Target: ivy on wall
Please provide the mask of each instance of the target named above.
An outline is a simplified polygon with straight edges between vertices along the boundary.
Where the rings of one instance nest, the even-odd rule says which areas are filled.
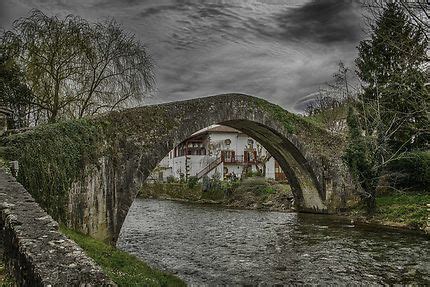
[[[17,160],[19,164],[19,171],[17,180],[30,192],[35,199],[52,217],[61,222],[66,220],[67,193],[73,182],[83,176],[84,168],[87,164],[97,164],[102,151],[101,141],[103,132],[102,125],[86,120],[77,120],[42,126],[23,133],[12,135],[1,140],[3,148],[1,156],[7,160]]]

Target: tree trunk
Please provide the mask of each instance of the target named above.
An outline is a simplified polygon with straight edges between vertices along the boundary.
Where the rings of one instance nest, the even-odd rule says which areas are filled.
[[[58,116],[59,108],[59,81],[57,80],[55,84],[54,94],[53,99],[53,107],[51,111],[51,114],[48,120],[49,123],[52,123],[56,122]]]

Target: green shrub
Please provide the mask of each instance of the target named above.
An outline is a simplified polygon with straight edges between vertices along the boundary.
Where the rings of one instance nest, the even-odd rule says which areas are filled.
[[[188,178],[187,184],[188,188],[193,189],[198,183],[198,178],[196,176],[192,176]]]
[[[387,173],[389,176],[389,184],[394,187],[398,189],[409,189],[426,191],[430,191],[430,151],[423,152],[414,152],[408,153],[390,163],[387,169]]]
[[[166,178],[167,179],[167,183],[174,183],[176,180],[174,176],[171,175]]]
[[[250,170],[252,171],[247,171],[245,174],[245,178],[260,177],[262,176],[262,172],[260,171],[254,171]]]
[[[241,193],[247,192],[251,192],[255,194],[256,195],[258,195],[266,193],[268,187],[270,187],[270,186],[266,181],[264,177],[253,177],[244,179],[237,189],[237,192],[243,192]]]

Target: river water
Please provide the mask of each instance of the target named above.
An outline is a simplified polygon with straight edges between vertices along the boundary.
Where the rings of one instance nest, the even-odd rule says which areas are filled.
[[[191,285],[258,285],[262,286],[280,284],[358,284],[362,285],[377,284],[409,284],[430,285],[430,241],[422,236],[369,228],[363,229],[329,216],[320,215],[229,209],[208,205],[200,205],[166,201],[136,199],[131,208],[123,227],[117,244],[118,248],[129,252],[141,258],[152,266],[174,273]]]

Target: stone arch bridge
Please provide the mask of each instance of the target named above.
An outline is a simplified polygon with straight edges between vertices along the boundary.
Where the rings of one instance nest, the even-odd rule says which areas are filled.
[[[214,124],[222,124],[240,130],[259,141],[277,160],[289,179],[298,210],[307,212],[332,213],[345,202],[345,196],[353,187],[341,159],[344,142],[342,138],[334,136],[312,123],[309,119],[290,113],[279,107],[261,99],[241,94],[226,94],[190,100],[128,109],[120,112],[111,112],[88,120],[73,121],[35,129],[20,134],[12,135],[2,141],[7,150],[6,157],[19,161],[20,167],[18,178],[39,203],[55,218],[73,228],[82,231],[100,239],[116,240],[131,204],[144,181],[161,159],[175,146],[199,130]],[[47,163],[31,160],[30,152],[33,158],[46,153]],[[61,177],[67,179],[64,183],[55,182],[58,170],[62,170]],[[51,182],[44,183],[41,178],[53,178]],[[68,155],[69,150],[76,150],[74,154]]]

